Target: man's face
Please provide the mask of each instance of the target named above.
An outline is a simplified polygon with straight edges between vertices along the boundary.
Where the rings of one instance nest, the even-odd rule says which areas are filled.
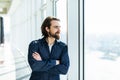
[[[51,24],[49,31],[49,35],[50,37],[54,37],[56,39],[60,39],[60,29],[61,25],[60,27],[60,22],[55,20],[53,20],[52,19]]]

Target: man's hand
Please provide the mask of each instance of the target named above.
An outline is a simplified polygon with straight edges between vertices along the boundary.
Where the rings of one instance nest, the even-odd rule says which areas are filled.
[[[42,59],[39,53],[35,52],[32,54],[32,55],[35,60],[41,61]]]

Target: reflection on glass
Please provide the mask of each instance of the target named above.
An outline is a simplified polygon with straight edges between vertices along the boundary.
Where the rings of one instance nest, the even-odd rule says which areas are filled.
[[[46,16],[46,9],[42,10],[41,11],[41,18],[43,21]]]
[[[42,4],[46,4],[46,0],[42,0]]]

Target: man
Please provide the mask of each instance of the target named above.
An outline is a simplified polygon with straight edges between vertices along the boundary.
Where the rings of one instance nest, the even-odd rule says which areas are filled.
[[[32,41],[29,46],[28,55],[28,61],[30,66],[32,70],[32,74],[31,75],[30,80],[60,80],[60,74],[66,74],[68,70],[69,66],[69,59],[67,45],[62,42],[58,41],[60,37],[60,26],[61,28],[59,21],[60,23],[60,20],[54,17],[47,17],[44,21],[41,27],[42,35],[45,36],[41,39]]]

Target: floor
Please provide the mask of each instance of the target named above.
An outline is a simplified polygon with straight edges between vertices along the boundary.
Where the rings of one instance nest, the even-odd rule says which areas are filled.
[[[20,52],[15,49],[11,48],[11,46],[9,42],[7,42],[3,45],[0,45],[0,80],[29,80],[30,75],[31,71],[28,64],[26,62],[26,58],[21,55]]]
[[[14,58],[11,51],[10,44],[8,43],[3,44],[5,45],[0,45],[0,80],[9,80],[7,79],[12,80],[16,80],[15,64],[14,59]]]

